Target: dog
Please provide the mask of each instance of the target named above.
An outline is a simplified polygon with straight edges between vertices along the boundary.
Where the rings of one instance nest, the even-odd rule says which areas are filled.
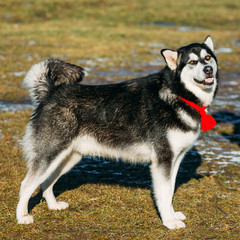
[[[161,53],[166,63],[165,67],[160,71],[147,76],[121,82],[116,84],[98,85],[88,85],[80,83],[86,74],[83,68],[59,60],[49,59],[33,65],[24,79],[24,86],[29,88],[29,94],[35,108],[29,121],[23,141],[23,152],[27,163],[28,171],[21,185],[16,213],[18,224],[28,224],[33,223],[33,218],[28,212],[28,203],[31,196],[40,184],[49,209],[62,210],[68,207],[69,203],[57,201],[53,193],[53,186],[60,177],[66,173],[86,155],[102,156],[112,159],[120,159],[133,163],[150,163],[154,199],[164,226],[170,229],[184,228],[185,215],[180,212],[175,212],[172,203],[175,187],[175,182],[180,163],[186,153],[192,146],[198,137],[203,127],[203,118],[212,116],[206,114],[207,108],[212,102],[216,94],[218,86],[218,71],[217,60],[214,54],[214,46],[211,36],[207,36],[203,43],[193,43],[175,50],[163,49]],[[209,120],[204,119],[207,126]]]

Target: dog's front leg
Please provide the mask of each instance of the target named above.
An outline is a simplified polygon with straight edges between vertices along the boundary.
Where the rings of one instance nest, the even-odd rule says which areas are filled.
[[[184,228],[185,224],[178,218],[177,217],[175,213],[172,205],[173,193],[171,178],[167,172],[168,172],[163,164],[159,165],[156,163],[152,163],[151,167],[151,171],[153,184],[153,191],[157,208],[160,214],[164,226],[168,227],[169,229],[173,229]]]

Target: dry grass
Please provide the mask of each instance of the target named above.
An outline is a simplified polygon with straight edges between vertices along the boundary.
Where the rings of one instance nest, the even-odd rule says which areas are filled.
[[[21,89],[22,76],[16,77],[14,73],[25,72],[33,64],[48,57],[58,57],[76,63],[80,59],[93,60],[100,57],[108,59],[112,66],[118,66],[124,63],[126,67],[132,68],[134,62],[151,61],[154,56],[149,53],[148,43],[161,43],[168,48],[175,48],[191,42],[203,40],[208,34],[212,35],[217,48],[223,46],[233,48],[233,53],[227,54],[219,54],[220,69],[239,71],[239,67],[236,63],[240,61],[239,47],[233,44],[234,40],[239,42],[239,11],[240,4],[236,1],[230,4],[227,0],[217,1],[195,1],[193,5],[191,1],[170,1],[159,3],[155,1],[139,1],[131,3],[127,1],[83,1],[79,2],[71,0],[65,1],[21,1],[6,1],[1,4],[0,16],[2,20],[0,24],[1,34],[1,45],[0,68],[1,80],[0,98],[9,101],[24,101],[27,93]],[[183,25],[194,27],[203,27],[198,31],[190,31],[182,32],[177,30]],[[176,26],[171,27],[157,26],[153,22],[173,22]],[[145,46],[140,46],[139,43],[145,43]]]
[[[5,137],[1,139],[1,145],[0,150],[1,154],[0,185],[1,192],[0,196],[1,204],[0,208],[1,216],[0,235],[1,239],[224,239],[237,239],[239,235],[239,200],[239,178],[240,170],[239,166],[229,166],[225,169],[225,173],[214,176],[206,176],[198,180],[194,179],[183,185],[176,191],[174,202],[175,208],[184,212],[188,218],[186,222],[188,228],[179,230],[171,231],[162,226],[151,197],[151,190],[147,187],[130,187],[126,185],[127,179],[122,183],[112,185],[110,180],[107,184],[101,184],[101,179],[95,178],[95,183],[87,183],[83,177],[70,173],[61,178],[55,189],[58,199],[69,201],[70,209],[62,211],[48,211],[45,201],[41,201],[41,195],[37,193],[30,201],[31,213],[35,218],[35,224],[25,226],[16,224],[15,211],[20,183],[26,171],[19,146],[19,141],[23,134],[25,126],[31,111],[23,111],[15,113],[2,113],[0,121],[3,128],[2,133]],[[198,170],[211,168],[211,164],[204,162]]]

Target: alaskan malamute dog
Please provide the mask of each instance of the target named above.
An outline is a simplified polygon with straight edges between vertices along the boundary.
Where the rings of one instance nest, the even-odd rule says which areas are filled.
[[[49,208],[59,210],[67,208],[70,204],[57,201],[53,193],[53,186],[62,174],[66,173],[86,155],[96,155],[116,159],[121,158],[126,161],[145,163],[149,161],[152,178],[153,189],[156,205],[164,225],[170,229],[186,227],[183,221],[186,217],[183,213],[174,211],[172,204],[176,177],[180,163],[186,153],[192,146],[201,131],[201,122],[206,115],[205,107],[210,105],[216,93],[218,81],[217,60],[213,52],[214,50],[212,39],[209,35],[203,43],[194,43],[175,50],[163,49],[161,53],[167,64],[162,71],[147,76],[115,84],[93,86],[80,84],[85,74],[83,68],[57,60],[47,60],[34,65],[27,74],[24,80],[25,86],[29,88],[30,96],[35,108],[27,127],[23,141],[25,158],[27,162],[28,172],[21,185],[20,197],[17,209],[17,219],[19,224],[28,224],[33,223],[33,217],[28,214],[28,202],[35,189],[40,185]],[[209,124],[206,118],[204,124]]]

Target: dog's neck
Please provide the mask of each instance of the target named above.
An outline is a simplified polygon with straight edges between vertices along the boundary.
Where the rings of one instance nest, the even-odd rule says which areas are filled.
[[[215,87],[208,89],[202,89],[195,85],[191,90],[192,94],[196,96],[200,101],[202,106],[207,106],[211,105],[212,102],[215,94],[213,93],[215,93],[215,89],[212,89]]]
[[[194,103],[180,96],[181,99],[186,103],[199,112],[201,116],[201,124],[203,132],[205,132],[213,128],[216,124],[216,123],[215,119],[211,116],[207,114],[206,115],[206,110],[207,106],[201,107]]]

